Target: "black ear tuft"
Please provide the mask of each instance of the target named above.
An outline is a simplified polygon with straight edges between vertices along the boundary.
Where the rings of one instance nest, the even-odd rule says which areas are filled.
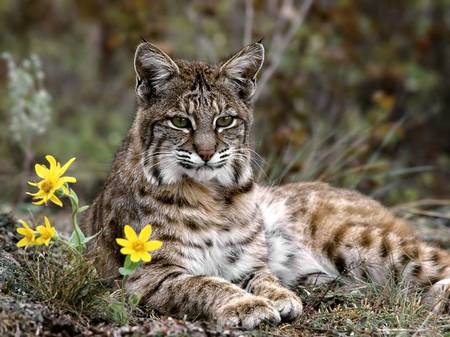
[[[219,74],[228,79],[238,92],[239,95],[242,99],[247,100],[251,98],[256,88],[256,76],[261,68],[264,61],[264,48],[262,44],[258,42],[256,42],[244,48],[233,56],[220,67]]]

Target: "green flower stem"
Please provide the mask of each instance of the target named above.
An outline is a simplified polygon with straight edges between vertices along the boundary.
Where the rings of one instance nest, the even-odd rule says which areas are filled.
[[[70,189],[69,188],[69,192],[67,195],[69,198],[71,203],[72,209],[72,222],[74,230],[75,240],[75,247],[79,252],[83,252],[84,251],[86,247],[85,242],[85,238],[78,224],[78,221],[77,216],[79,212],[79,200],[74,190]]]
[[[125,311],[126,296],[126,292],[125,287],[126,281],[128,277],[129,276],[124,276],[122,277],[121,286],[121,292],[122,306]]]

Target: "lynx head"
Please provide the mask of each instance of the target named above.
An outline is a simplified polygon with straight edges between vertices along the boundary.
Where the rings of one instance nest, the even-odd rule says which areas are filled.
[[[261,43],[250,44],[219,66],[212,66],[199,62],[175,61],[155,46],[145,42],[137,47],[134,64],[136,73],[136,91],[139,107],[134,126],[137,131],[144,172],[150,182],[156,184],[173,184],[189,177],[201,183],[213,182],[223,186],[229,186],[245,184],[252,179],[251,156],[249,145],[249,133],[252,122],[252,115],[250,101],[255,89],[255,78],[264,60],[264,49]]]

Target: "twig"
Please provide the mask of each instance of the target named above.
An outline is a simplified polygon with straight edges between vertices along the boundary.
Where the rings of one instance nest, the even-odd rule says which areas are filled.
[[[434,314],[433,312],[430,312],[420,326],[417,330],[412,336],[412,337],[416,337],[417,336],[419,332],[421,332],[430,319]]]
[[[391,210],[395,212],[401,210],[417,207],[426,206],[450,206],[450,199],[422,199],[424,200],[420,200],[401,204],[391,208]]]
[[[259,85],[252,99],[255,101],[260,97],[262,91],[266,85],[268,81],[272,76],[278,67],[281,61],[282,56],[285,50],[296,33],[302,24],[314,0],[305,0],[299,10],[298,14],[293,21],[290,28],[285,35],[276,46],[270,46],[274,48],[272,48],[271,62],[267,69],[261,76],[259,81]]]
[[[253,0],[246,0],[245,3],[245,18],[244,35],[243,44],[246,45],[250,44],[252,36],[253,21],[254,15],[253,4]]]
[[[412,208],[408,209],[404,209],[401,211],[416,215],[418,215],[430,217],[439,218],[450,220],[450,215],[445,215],[437,212],[420,210]]]

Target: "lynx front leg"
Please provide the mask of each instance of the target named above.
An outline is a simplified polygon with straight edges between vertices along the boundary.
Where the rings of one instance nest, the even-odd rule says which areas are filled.
[[[142,301],[163,314],[171,314],[180,317],[186,316],[190,318],[196,318],[201,317],[217,321],[220,326],[242,327],[246,329],[251,329],[263,322],[279,323],[281,319],[277,310],[267,298],[252,295],[240,288],[220,278],[199,275],[195,276],[188,273],[184,267],[160,263],[153,263],[137,270],[130,277],[127,284],[127,292],[142,295]]]
[[[278,280],[269,270],[263,270],[251,275],[242,282],[241,286],[247,291],[255,295],[265,297],[272,301],[275,307],[279,312],[282,318],[288,320],[292,320],[298,317],[302,312],[302,302],[294,292],[280,285]]]

